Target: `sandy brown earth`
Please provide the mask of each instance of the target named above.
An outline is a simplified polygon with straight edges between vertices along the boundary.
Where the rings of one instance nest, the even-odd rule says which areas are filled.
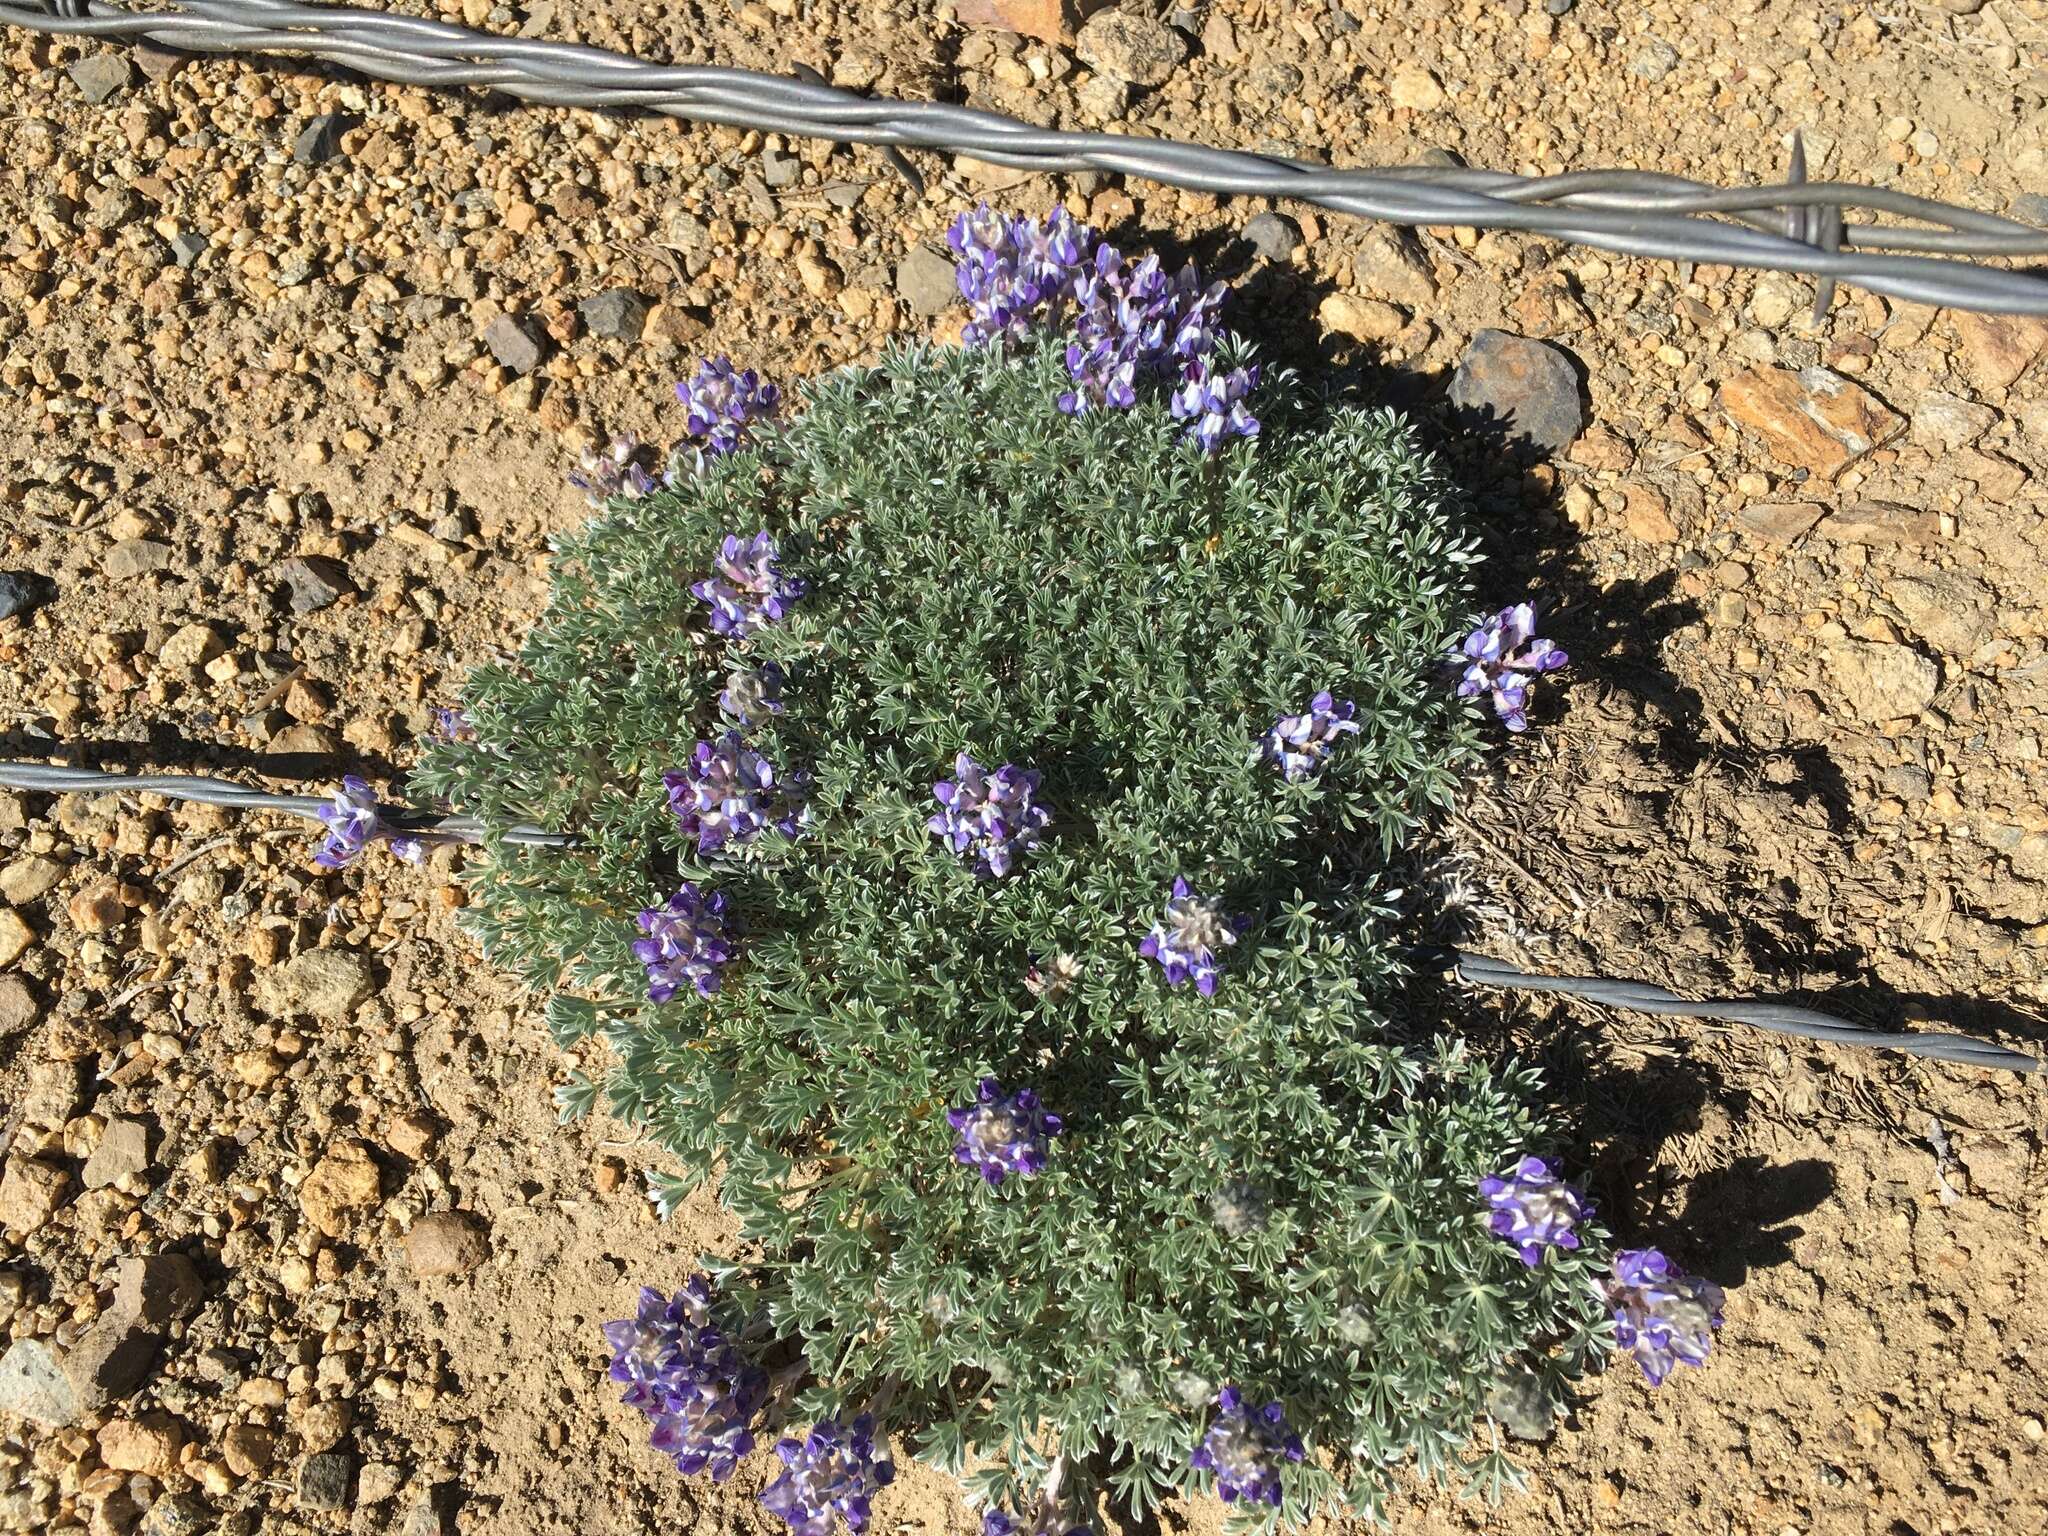
[[[924,157],[920,202],[874,153],[403,90],[274,65],[108,54],[4,31],[0,49],[0,569],[46,577],[48,602],[0,624],[7,754],[216,772],[283,788],[398,775],[465,668],[514,644],[545,595],[548,537],[587,514],[561,476],[580,447],[624,430],[664,443],[679,430],[668,382],[711,351],[792,380],[952,324],[911,252],[982,195],[1031,212],[1061,200],[1127,242],[1194,254],[1241,286],[1238,320],[1281,357],[1413,410],[1469,495],[1501,601],[1536,592],[1577,663],[1446,832],[1475,943],[1541,967],[1646,977],[1689,992],[1792,996],[1875,1022],[1935,1021],[2038,1047],[2048,1040],[2048,638],[2046,325],[1959,317],[1845,292],[1817,327],[1800,283],[1621,260],[1464,230],[1408,238],[1288,208],[1300,238],[1258,254],[1238,233],[1263,208],[1100,177],[1032,178]],[[675,1477],[603,1383],[597,1325],[726,1237],[708,1199],[659,1224],[641,1190],[654,1156],[609,1121],[556,1128],[550,1089],[576,1066],[457,932],[453,859],[317,871],[303,824],[151,800],[0,797],[1,1327],[72,1371],[35,1401],[44,1423],[0,1410],[0,1527],[26,1531],[766,1532],[759,1456],[723,1491]],[[2048,1530],[2048,1221],[2040,1082],[1798,1045],[1725,1029],[1508,1001],[1498,1031],[1547,1062],[1611,1219],[1731,1287],[1713,1362],[1652,1394],[1625,1368],[1590,1382],[1569,1424],[1529,1455],[1532,1491],[1495,1512],[1424,1489],[1396,1515],[1400,1529],[1903,1536]],[[1818,170],[1998,209],[2048,189],[2048,8],[2034,1],[1632,7],[1220,0],[1171,12],[1183,56],[1155,87],[1129,88],[1072,49],[954,24],[949,6],[621,0],[603,13],[450,3],[475,26],[774,69],[801,58],[855,89],[971,101],[1034,119],[1388,163],[1436,149],[1513,170],[1633,163],[1726,182],[1772,173],[1803,126]],[[1447,376],[1482,327],[1552,339],[1583,369],[1587,430],[1557,455],[1510,454],[1445,407]],[[880,1532],[970,1530],[948,1481],[914,1469],[876,1506]],[[1882,447],[1851,455],[1786,426],[1828,369]],[[579,303],[624,288],[649,301],[637,338],[594,336]],[[518,372],[483,340],[503,314],[531,318]],[[343,114],[331,159],[300,138],[323,113]],[[1159,1522],[1211,1529],[1206,1506]]]

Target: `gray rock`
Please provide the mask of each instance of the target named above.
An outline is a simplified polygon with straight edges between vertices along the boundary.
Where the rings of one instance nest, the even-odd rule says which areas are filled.
[[[1974,442],[1998,422],[1997,410],[1940,391],[1930,390],[1923,394],[1911,413],[1910,430],[1914,442],[1933,451],[1953,452]]]
[[[90,227],[105,231],[118,230],[135,221],[144,211],[143,199],[131,188],[118,186],[108,189],[94,198],[86,221]]]
[[[913,247],[897,265],[895,276],[897,292],[917,315],[928,317],[941,313],[953,303],[958,295],[954,264],[947,257],[922,244]]]
[[[616,289],[587,298],[579,306],[579,312],[587,328],[596,336],[636,342],[641,336],[650,308],[648,301],[638,292],[628,289]]]
[[[351,1458],[347,1453],[329,1452],[306,1457],[300,1466],[297,1483],[297,1501],[302,1509],[337,1511],[347,1508],[352,1471]]]
[[[148,1126],[137,1120],[115,1119],[108,1122],[97,1146],[81,1172],[86,1189],[98,1189],[117,1184],[123,1179],[143,1173],[150,1167]]]
[[[135,63],[145,77],[153,81],[160,81],[170,78],[182,69],[193,56],[189,54],[162,46],[146,39],[141,39],[134,44],[131,50]]]
[[[1154,87],[1164,84],[1188,55],[1188,43],[1179,33],[1151,18],[1112,10],[1101,12],[1089,19],[1077,32],[1076,53],[1089,67],[1132,85]]]
[[[1419,244],[1409,232],[1381,226],[1368,230],[1352,260],[1354,285],[1375,296],[1388,298],[1413,310],[1423,310],[1434,303],[1437,295],[1436,282],[1420,252]]]
[[[441,1514],[432,1503],[419,1503],[408,1507],[403,1514],[397,1529],[399,1536],[444,1536],[445,1527]]]
[[[175,265],[181,269],[190,269],[209,248],[209,243],[205,236],[190,232],[181,232],[169,241]]]
[[[1629,66],[1632,73],[1641,78],[1653,82],[1662,81],[1675,69],[1679,61],[1678,51],[1669,43],[1657,38],[1649,38],[1632,58]]]
[[[1452,379],[1448,397],[1455,407],[1479,414],[1486,423],[1503,427],[1512,438],[1524,438],[1543,450],[1556,451],[1570,445],[1585,425],[1578,380],[1567,353],[1554,345],[1496,330],[1484,328],[1467,348]]]
[[[104,1317],[92,1325],[69,1349],[60,1350],[48,1339],[18,1339],[0,1360],[0,1410],[17,1413],[49,1428],[61,1428],[97,1416],[107,1405],[133,1391],[147,1374],[155,1358],[159,1341],[153,1333]]]
[[[217,1517],[209,1504],[196,1493],[187,1492],[159,1497],[151,1505],[138,1530],[138,1536],[200,1536],[216,1527]]]
[[[88,102],[99,104],[130,84],[132,78],[130,62],[124,52],[105,52],[89,55],[74,62],[67,71],[78,89]]]
[[[2048,224],[2048,195],[2032,193],[2016,195],[2008,206],[2011,216],[2022,221],[2038,225]]]
[[[304,615],[317,612],[331,605],[341,597],[358,591],[345,569],[338,561],[319,556],[296,556],[279,563],[272,575],[287,588],[291,608],[295,614]]]
[[[80,1417],[80,1407],[71,1382],[63,1370],[58,1352],[47,1340],[23,1339],[17,1340],[0,1360],[0,1410],[17,1414],[49,1428],[68,1426]]]
[[[516,375],[525,375],[538,366],[544,357],[547,343],[546,333],[537,320],[529,316],[502,314],[485,329],[483,340],[498,363]]]
[[[765,150],[761,157],[762,177],[767,186],[774,190],[785,190],[795,185],[801,177],[803,163],[795,157]]]
[[[302,952],[289,962],[259,975],[252,993],[259,1008],[276,1017],[305,1016],[328,1023],[346,1022],[375,989],[374,972],[368,957],[354,952],[334,949],[319,949]]]
[[[42,1008],[28,980],[16,974],[0,975],[0,1041],[13,1036],[35,1025],[42,1018]]]
[[[191,1315],[203,1301],[203,1286],[190,1261],[179,1253],[166,1253],[124,1258],[116,1268],[114,1294],[105,1318],[155,1330]]]
[[[1940,673],[1935,664],[1907,645],[1873,642],[1843,641],[1826,656],[1841,700],[1858,716],[1874,723],[1917,715],[1932,703],[1939,689]]]
[[[318,165],[338,157],[342,151],[341,138],[355,122],[346,113],[327,113],[314,118],[299,134],[294,142],[293,155],[297,162],[304,165]]]
[[[1106,73],[1094,74],[1076,89],[1076,102],[1085,114],[1105,122],[1113,122],[1121,119],[1129,109],[1134,90],[1129,84]]]
[[[1302,233],[1295,221],[1283,214],[1268,212],[1257,215],[1244,226],[1243,234],[1262,257],[1274,261],[1284,261],[1302,244]]]
[[[172,563],[175,553],[169,545],[148,539],[136,538],[121,541],[112,546],[102,558],[101,571],[113,580],[127,580],[164,569]]]
[[[50,601],[55,595],[55,585],[39,573],[7,571],[0,573],[0,621],[28,613]]]

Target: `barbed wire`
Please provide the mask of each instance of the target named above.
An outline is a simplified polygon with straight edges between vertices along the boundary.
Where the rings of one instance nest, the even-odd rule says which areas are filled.
[[[1943,1032],[1883,1031],[1798,1006],[1742,1000],[1690,1001],[1651,983],[1588,977],[1548,976],[1531,973],[1485,955],[1456,950],[1453,968],[1459,979],[1472,985],[1564,994],[1608,1006],[1661,1016],[1734,1022],[1781,1034],[1832,1043],[1898,1051],[1961,1064],[2026,1072],[2042,1070],[2039,1058],[1966,1035]]]
[[[0,788],[52,793],[151,793],[170,799],[242,810],[272,811],[313,819],[334,804],[330,797],[270,793],[231,781],[197,775],[124,773],[18,761],[0,762]],[[376,813],[381,823],[403,834],[467,843],[481,843],[489,836],[481,820],[467,816],[436,817],[409,807],[380,805]],[[577,837],[524,824],[505,829],[499,836],[507,844],[564,850],[579,845]]]
[[[1447,964],[1464,983],[1491,988],[1564,993],[1597,1003],[1660,1016],[1719,1020],[1831,1043],[1897,1051],[1963,1065],[2023,1072],[2039,1071],[2041,1063],[2032,1056],[1959,1033],[1883,1031],[1804,1008],[1742,1000],[1689,1001],[1651,983],[1540,975],[1470,951],[1433,949],[1417,952],[1418,962]],[[0,788],[56,793],[152,793],[166,798],[248,810],[273,811],[313,818],[332,803],[326,797],[274,794],[216,778],[175,774],[138,774],[19,762],[0,762]],[[476,817],[433,817],[408,807],[378,806],[379,820],[396,831],[468,843],[483,843],[489,834]],[[503,843],[569,851],[582,845],[579,836],[520,825],[501,833]]]
[[[374,78],[441,89],[481,88],[539,105],[653,113],[679,119],[885,148],[960,153],[1027,172],[1103,171],[1216,194],[1294,199],[1335,212],[1404,225],[1525,231],[1622,255],[1802,274],[1820,280],[1820,309],[1838,281],[1911,302],[1998,313],[2048,314],[2048,277],[1947,258],[2048,255],[2048,232],[2009,218],[1883,188],[1806,180],[1803,146],[1797,142],[1786,182],[1725,189],[1650,170],[1601,169],[1538,177],[1455,166],[1337,168],[1288,157],[1131,135],[1050,130],[1003,114],[950,103],[869,98],[816,81],[723,67],[661,65],[591,46],[489,34],[442,21],[288,0],[184,0],[175,7],[118,8],[104,0],[0,0],[0,20],[55,35],[152,42],[192,52],[309,55]],[[1918,221],[1916,226],[1849,221],[1852,211]]]

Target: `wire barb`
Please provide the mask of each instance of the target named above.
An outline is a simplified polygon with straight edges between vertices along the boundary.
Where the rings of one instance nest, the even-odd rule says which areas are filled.
[[[1648,170],[1594,170],[1537,178],[1452,166],[1346,168],[1168,139],[1047,129],[1002,114],[950,103],[873,99],[813,81],[731,68],[663,65],[584,45],[493,35],[437,20],[286,0],[182,0],[174,7],[119,9],[82,0],[0,0],[0,21],[59,36],[152,41],[189,52],[311,55],[373,78],[436,89],[490,89],[538,105],[639,112],[899,151],[910,148],[965,154],[1027,172],[1101,171],[1214,194],[1294,199],[1337,213],[1413,226],[1482,228],[1533,233],[1622,255],[1804,274],[1821,282],[1823,302],[1841,282],[1908,302],[1995,313],[2048,315],[2048,277],[1949,258],[2048,255],[2048,232],[2009,218],[1884,188],[1805,180],[1804,142],[1796,143],[1789,179],[1748,188],[1719,188]],[[1914,223],[1850,221],[1852,212]]]

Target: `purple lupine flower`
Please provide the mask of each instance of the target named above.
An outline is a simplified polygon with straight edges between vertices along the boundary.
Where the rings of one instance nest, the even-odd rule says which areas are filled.
[[[1461,698],[1490,693],[1495,712],[1510,732],[1525,731],[1529,685],[1535,676],[1562,668],[1569,661],[1566,653],[1549,641],[1535,636],[1536,615],[1533,605],[1526,602],[1503,609],[1469,634],[1462,646],[1466,666],[1457,692]]]
[[[339,869],[349,864],[385,831],[378,815],[376,797],[361,777],[349,775],[342,780],[341,788],[333,793],[331,804],[318,810],[317,817],[327,829],[327,836],[314,861],[325,869]]]
[[[894,1470],[885,1447],[875,1446],[873,1416],[863,1413],[848,1426],[829,1421],[815,1425],[802,1442],[784,1437],[775,1448],[786,1470],[760,1497],[760,1504],[789,1523],[793,1536],[831,1536],[836,1513],[855,1532],[866,1526],[872,1494],[893,1480]]]
[[[645,937],[633,943],[633,953],[647,971],[649,1000],[664,1004],[686,987],[705,997],[719,991],[722,967],[731,959],[734,945],[723,892],[701,893],[695,884],[686,880],[664,904],[640,911],[636,922]]]
[[[782,692],[786,679],[782,668],[774,662],[764,662],[755,667],[730,673],[717,701],[721,712],[743,725],[751,725],[770,715],[783,713]]]
[[[1194,896],[1185,878],[1176,878],[1164,914],[1140,944],[1140,955],[1158,961],[1169,985],[1178,987],[1192,978],[1201,996],[1214,996],[1219,973],[1217,949],[1235,944],[1246,922],[1224,916],[1219,898]]]
[[[708,1469],[714,1482],[724,1482],[753,1445],[749,1425],[767,1397],[767,1378],[713,1322],[710,1282],[702,1275],[692,1277],[670,1298],[651,1288],[643,1288],[635,1317],[604,1324],[603,1333],[613,1352],[608,1375],[626,1386],[622,1401],[646,1414],[654,1426],[649,1443],[672,1458],[680,1472],[691,1474]]]
[[[800,819],[773,765],[761,753],[745,746],[738,730],[729,730],[714,741],[698,741],[688,770],[664,773],[662,781],[683,836],[696,838],[699,853],[709,855],[729,843],[744,844],[756,840],[771,827],[794,836]]]
[[[698,442],[699,456],[720,457],[742,447],[754,422],[773,415],[781,402],[778,387],[762,380],[754,370],[737,371],[728,357],[704,359],[690,379],[676,383],[675,392],[685,411],[685,431]]]
[[[1540,1263],[1547,1246],[1573,1250],[1580,1246],[1575,1226],[1589,1214],[1589,1207],[1579,1191],[1562,1181],[1542,1158],[1525,1155],[1506,1175],[1482,1177],[1477,1188],[1490,1204],[1489,1228],[1516,1246],[1524,1266],[1534,1267]]]
[[[1248,1410],[1237,1387],[1226,1387],[1217,1395],[1218,1412],[1190,1463],[1196,1470],[1214,1473],[1219,1496],[1228,1503],[1243,1500],[1277,1507],[1282,1501],[1279,1459],[1300,1463],[1304,1458],[1303,1442],[1288,1430],[1284,1408],[1279,1402],[1271,1402],[1255,1413]]]
[[[465,710],[457,706],[434,709],[432,720],[434,733],[449,742],[467,744],[474,743],[479,739],[477,730]]]
[[[1658,1249],[1616,1251],[1611,1278],[1594,1281],[1594,1290],[1613,1315],[1616,1345],[1633,1354],[1653,1388],[1661,1383],[1675,1364],[1702,1365],[1710,1349],[1713,1329],[1721,1325],[1724,1293],[1715,1282],[1679,1272]]]
[[[956,1162],[975,1168],[990,1186],[999,1186],[1007,1175],[1032,1176],[1043,1170],[1048,1160],[1050,1140],[1062,1133],[1063,1117],[1045,1112],[1035,1091],[1027,1088],[1005,1093],[996,1078],[981,1079],[975,1101],[946,1111],[947,1122],[959,1135],[954,1154]]]
[[[1050,812],[1034,799],[1040,775],[1007,763],[990,775],[964,750],[956,756],[956,779],[936,781],[932,791],[942,810],[927,820],[931,833],[946,842],[956,855],[973,858],[977,875],[1000,878],[1010,873],[1016,854],[1037,848],[1040,830],[1050,822]]]
[[[1022,340],[1036,325],[1058,323],[1073,300],[1075,286],[1098,243],[1093,231],[1056,206],[1045,219],[1007,218],[983,203],[970,213],[960,215],[949,228],[946,239],[956,258],[956,285],[974,312],[962,335],[967,345],[983,345],[999,340]]]
[[[711,575],[691,586],[690,592],[711,607],[710,624],[714,633],[739,639],[785,616],[790,605],[805,592],[804,584],[781,573],[777,543],[764,529],[745,542],[736,535],[726,535]]]
[[[1330,691],[1324,689],[1312,698],[1306,713],[1279,718],[1264,739],[1261,755],[1278,764],[1285,779],[1298,780],[1312,775],[1327,759],[1341,735],[1358,733],[1360,728],[1353,718],[1357,709],[1353,701],[1337,702]]]
[[[1060,396],[1057,406],[1069,415],[1100,407],[1124,409],[1135,402],[1137,380],[1164,370],[1175,359],[1192,368],[1204,360],[1203,354],[1175,352],[1189,306],[1202,305],[1186,341],[1191,348],[1213,333],[1213,311],[1222,294],[1204,292],[1191,261],[1178,274],[1166,275],[1155,254],[1127,264],[1115,249],[1103,244],[1076,287],[1076,340],[1067,350],[1067,367],[1076,387]]]
[[[1261,423],[1245,408],[1244,399],[1258,383],[1259,367],[1240,367],[1217,377],[1202,359],[1186,363],[1180,385],[1172,394],[1169,407],[1174,418],[1188,423],[1187,436],[1206,454],[1215,453],[1229,437],[1256,437]]]
[[[578,467],[567,475],[567,483],[584,492],[591,506],[602,509],[614,498],[637,499],[651,493],[657,482],[636,460],[640,446],[634,435],[626,434],[614,440],[604,453],[586,447],[579,456]]]

